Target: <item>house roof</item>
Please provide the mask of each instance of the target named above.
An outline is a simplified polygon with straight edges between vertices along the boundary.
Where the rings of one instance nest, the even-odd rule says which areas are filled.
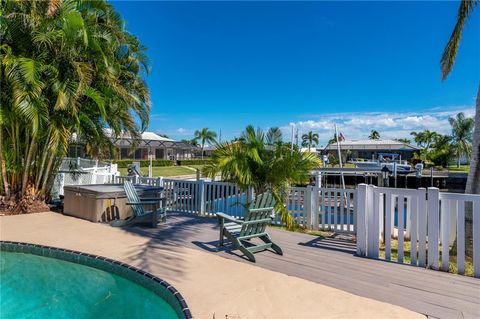
[[[347,140],[345,141],[340,141],[339,144],[341,150],[381,150],[404,151],[419,151],[423,148],[414,145],[398,141],[392,140]],[[337,150],[337,143],[333,143],[326,146],[324,150],[326,151]]]
[[[143,140],[156,141],[169,141],[173,142],[175,140],[161,136],[153,132],[150,132],[146,131],[141,134],[141,139]],[[114,134],[113,130],[112,130],[108,128],[104,130],[106,131],[106,133],[111,137],[109,138],[123,139],[127,139],[131,140],[132,139],[129,133],[127,132],[122,132],[121,134],[117,135]]]
[[[129,147],[135,144],[138,147],[173,147],[187,149],[198,148],[192,145],[161,136],[153,132],[143,132],[141,135],[141,139],[137,140],[132,139],[132,138],[128,132],[123,132],[118,135],[114,134],[113,130],[109,128],[105,128],[105,132],[110,138],[114,144],[118,147]],[[78,142],[76,133],[72,133],[72,141]]]

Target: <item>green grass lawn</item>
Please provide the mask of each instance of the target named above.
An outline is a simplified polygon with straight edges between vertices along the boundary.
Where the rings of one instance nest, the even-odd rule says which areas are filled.
[[[448,167],[448,170],[451,172],[464,172],[468,173],[469,171],[469,165],[460,165],[458,168],[456,165],[452,165]]]
[[[410,264],[411,260],[410,256],[411,246],[410,240],[409,241],[404,242],[404,255],[403,262],[406,264]],[[392,238],[391,245],[391,260],[396,262],[398,259],[398,241],[393,239]],[[473,261],[471,257],[466,257],[465,266],[465,276],[473,276],[474,272],[473,271]],[[451,254],[449,261],[449,272],[457,274],[457,258]],[[380,246],[380,252],[379,256],[381,259],[385,259],[385,248],[382,243]],[[439,249],[439,256],[440,260],[441,260],[441,246]],[[427,253],[426,258],[428,258],[428,246],[427,249]],[[439,263],[441,266],[441,261]]]
[[[191,165],[189,166],[168,166],[160,167],[162,166],[153,167],[153,176],[156,177],[160,176],[165,177],[173,176],[192,175],[196,175],[196,168],[201,169],[204,165]],[[140,172],[142,176],[148,176],[148,167],[141,167]],[[121,175],[127,175],[127,168],[119,168]]]

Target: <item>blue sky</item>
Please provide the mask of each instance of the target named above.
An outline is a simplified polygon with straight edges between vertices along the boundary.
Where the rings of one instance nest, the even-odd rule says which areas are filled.
[[[466,27],[454,71],[446,81],[440,81],[439,58],[455,23],[458,1],[438,2],[200,2],[112,1],[127,23],[126,28],[146,45],[152,62],[152,73],[147,79],[153,103],[149,130],[167,134],[176,139],[191,138],[195,129],[207,127],[218,132],[221,128],[223,138],[237,137],[247,124],[263,127],[280,126],[288,133],[290,123],[295,123],[301,133],[311,129],[319,132],[323,144],[333,133],[333,123],[337,123],[348,139],[365,139],[373,127],[386,138],[407,136],[410,131],[426,128],[448,133],[448,116],[460,110],[472,115],[476,92],[480,77],[480,8],[476,10]]]

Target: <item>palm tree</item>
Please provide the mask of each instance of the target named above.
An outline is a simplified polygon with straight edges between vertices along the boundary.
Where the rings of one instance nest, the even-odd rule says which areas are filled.
[[[282,221],[290,228],[294,228],[294,221],[283,204],[288,192],[288,187],[292,184],[308,183],[310,170],[320,166],[320,160],[312,153],[303,153],[296,149],[292,151],[288,144],[278,143],[272,149],[267,142],[264,132],[260,129],[255,130],[252,126],[247,126],[239,141],[232,143],[221,143],[212,154],[211,160],[204,168],[204,175],[213,177],[220,173],[223,180],[236,184],[244,191],[252,187],[257,195],[270,190],[277,201],[276,210],[281,213]]]
[[[460,164],[460,159],[462,155],[470,156],[471,152],[471,144],[474,125],[474,118],[466,118],[464,113],[460,112],[454,117],[449,117],[449,122],[452,127],[453,146],[457,157],[457,168]]]
[[[216,139],[217,135],[215,132],[211,131],[207,128],[203,128],[202,130],[196,130],[194,133],[194,140],[197,141],[201,141],[202,159],[203,161],[204,153],[204,147],[206,142],[209,143],[216,143]]]
[[[329,139],[328,144],[327,142],[327,146],[331,144],[333,144],[337,143],[337,135],[334,133],[333,137]],[[340,139],[339,140],[340,142]]]
[[[136,139],[147,126],[150,109],[149,91],[143,78],[149,71],[145,49],[136,38],[124,30],[122,19],[112,6],[105,1],[58,0],[54,1],[19,1],[5,0],[1,5],[2,22],[0,26],[0,85],[1,89],[0,130],[0,146],[1,194],[20,202],[27,192],[37,200],[42,200],[48,196],[58,167],[66,154],[74,132],[77,139],[85,143],[88,154],[97,158],[113,145],[105,129],[110,128],[116,136],[125,132]]]
[[[464,25],[467,20],[471,15],[474,9],[478,4],[480,0],[461,0],[458,11],[456,24],[442,55],[440,63],[441,65],[442,80],[446,80],[453,68],[457,54]],[[472,145],[472,154],[470,162],[470,167],[465,190],[465,193],[480,194],[480,165],[480,84],[477,91],[475,122]],[[466,255],[473,256],[473,207],[467,204],[465,211]],[[455,242],[454,247],[457,247]]]
[[[453,154],[452,150],[452,146],[451,142],[453,137],[446,135],[437,134],[431,148],[431,150],[428,154],[429,158],[436,164],[434,165],[440,165],[444,167],[448,166]]]
[[[378,131],[374,130],[372,130],[368,138],[371,140],[376,140],[380,139],[380,135]]]
[[[319,142],[319,136],[318,134],[313,132],[314,131],[310,131],[307,133],[302,135],[302,140],[308,147],[308,151],[310,152],[312,146],[316,146]],[[302,144],[303,146],[303,143]]]
[[[410,133],[414,138],[415,143],[424,149],[420,152],[424,155],[423,156],[424,161],[427,157],[427,155],[438,134],[435,132],[428,130],[423,130],[425,131],[417,132],[412,132]]]
[[[279,127],[270,127],[268,131],[266,136],[266,140],[268,144],[272,145],[282,141],[282,133]]]
[[[401,142],[406,144],[410,144],[411,142],[411,140],[407,138],[398,138],[394,140],[397,140],[395,141]]]

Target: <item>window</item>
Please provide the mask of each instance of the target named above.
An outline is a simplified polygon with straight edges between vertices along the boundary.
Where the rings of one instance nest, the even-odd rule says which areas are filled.
[[[155,158],[158,159],[164,159],[164,149],[160,148],[156,148],[155,151]]]
[[[120,151],[120,159],[126,159],[130,156],[128,156],[129,149],[127,148],[121,148]]]
[[[142,149],[136,149],[134,155],[134,159],[142,159]]]

